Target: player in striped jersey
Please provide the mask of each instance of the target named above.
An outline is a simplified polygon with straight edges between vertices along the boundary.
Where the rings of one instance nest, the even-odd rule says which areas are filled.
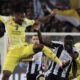
[[[41,42],[42,43],[46,45],[51,48],[53,48],[57,47],[57,51],[56,55],[63,63],[63,68],[62,69],[55,63],[53,63],[51,69],[50,70],[50,74],[47,78],[47,80],[50,80],[48,79],[53,80],[69,80],[69,73],[72,66],[72,68],[74,80],[78,79],[76,78],[77,70],[76,57],[77,59],[78,54],[76,50],[74,50],[73,46],[74,40],[73,42],[73,37],[71,36],[66,36],[64,39],[64,44],[60,44],[52,42],[48,42],[48,43],[43,41],[41,35],[39,31],[38,36],[39,34],[39,38]]]
[[[43,53],[41,52],[36,53],[38,54],[32,55],[34,56],[28,59],[24,59],[21,61],[26,62],[27,62],[27,67],[26,74],[27,80],[33,80],[31,79],[36,80],[37,75],[38,75],[41,68],[42,62]],[[31,40],[33,44],[39,44],[39,40],[37,35],[33,35]]]
[[[6,32],[8,36],[10,45],[10,47],[8,51],[8,54],[7,54],[3,68],[3,73],[2,80],[8,80],[11,74],[13,73],[14,69],[19,63],[21,59],[26,58],[30,56],[35,54],[36,53],[40,51],[44,52],[45,55],[53,61],[57,62],[61,67],[62,65],[61,61],[57,58],[55,54],[53,54],[53,53],[48,47],[43,45],[44,44],[36,44],[38,45],[30,44],[25,44],[25,27],[29,25],[34,25],[35,23],[39,24],[36,22],[42,22],[46,19],[44,18],[45,19],[40,20],[42,19],[36,21],[32,20],[31,20],[24,18],[24,12],[22,11],[23,9],[21,5],[21,8],[19,4],[18,6],[20,7],[18,9],[16,5],[15,14],[15,16],[14,17],[10,16],[12,17],[8,17],[0,16],[0,21],[4,23],[6,27]],[[46,18],[47,18],[51,17],[49,16],[47,17]]]

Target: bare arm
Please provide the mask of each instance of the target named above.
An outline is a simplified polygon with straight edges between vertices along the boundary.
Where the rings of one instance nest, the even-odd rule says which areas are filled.
[[[48,22],[48,20],[53,16],[50,14],[47,16],[45,16],[36,20],[36,23],[38,21],[42,23]]]
[[[77,64],[75,60],[73,60],[73,64],[72,68],[73,78],[76,78],[77,76]]]
[[[61,44],[55,43],[50,42],[52,41],[44,41],[42,38],[42,37],[41,33],[38,29],[37,32],[40,43],[45,45],[51,48],[57,47],[61,46]]]

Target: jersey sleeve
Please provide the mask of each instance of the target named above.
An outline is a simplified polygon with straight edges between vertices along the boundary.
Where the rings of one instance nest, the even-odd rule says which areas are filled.
[[[35,22],[35,20],[31,20],[26,18],[25,20],[27,25],[28,26],[32,26]]]
[[[1,16],[0,14],[0,21],[4,23],[6,23],[9,18],[9,16]]]

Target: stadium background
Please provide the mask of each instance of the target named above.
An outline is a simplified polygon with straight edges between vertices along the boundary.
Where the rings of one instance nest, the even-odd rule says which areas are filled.
[[[43,17],[44,16],[49,14],[49,13],[46,8],[45,5],[49,6],[50,9],[55,9],[57,8],[62,10],[69,9],[76,9],[76,10],[79,16],[80,12],[80,0],[0,0],[0,14],[5,15],[12,15],[13,13],[13,5],[16,5],[17,3],[21,3],[22,6],[25,6],[25,8],[23,9],[25,12],[26,17],[30,19],[34,19]],[[70,24],[72,23],[57,22],[59,21],[55,18],[56,19],[51,19],[46,23],[41,26],[41,31],[44,32],[78,32],[80,31],[80,27],[75,28],[77,27],[74,26]],[[30,28],[29,27],[26,31],[32,32],[33,30]],[[19,8],[19,6],[16,7]],[[45,27],[46,25],[46,29]]]

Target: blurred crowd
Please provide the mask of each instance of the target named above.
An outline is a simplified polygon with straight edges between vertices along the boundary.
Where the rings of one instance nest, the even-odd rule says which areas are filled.
[[[57,9],[64,10],[72,8],[70,6],[69,0],[0,0],[0,15],[4,15],[8,16],[13,14],[13,5],[16,5],[17,3],[21,3],[22,6],[24,6],[24,10],[23,8],[26,17],[30,19],[34,19],[41,18],[44,16],[47,16],[52,9]],[[44,32],[79,32],[80,31],[80,27],[78,27],[80,26],[76,27],[72,24],[71,23],[66,21],[67,22],[62,22],[57,19],[54,17],[53,16],[50,20],[49,19],[47,23],[46,21],[46,23],[41,25],[41,31]],[[32,31],[33,31],[30,27],[25,30],[29,32]],[[19,8],[19,6],[16,7]],[[78,11],[79,13],[79,8]]]

